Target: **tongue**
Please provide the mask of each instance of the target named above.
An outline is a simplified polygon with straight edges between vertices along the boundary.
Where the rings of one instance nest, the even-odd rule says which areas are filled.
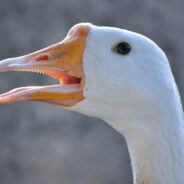
[[[79,78],[67,75],[62,75],[64,76],[60,78],[60,83],[63,84],[76,84],[81,82],[81,78]]]

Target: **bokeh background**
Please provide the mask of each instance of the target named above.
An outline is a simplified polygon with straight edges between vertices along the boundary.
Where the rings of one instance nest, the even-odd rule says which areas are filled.
[[[117,132],[104,122],[98,119],[83,116],[76,113],[66,111],[60,107],[42,103],[34,102],[24,102],[15,104],[0,105],[0,184],[74,184],[132,184],[132,178],[131,166],[126,144],[123,137]],[[141,33],[153,39],[166,53],[168,57],[178,85],[182,99],[184,101],[184,85],[183,81],[184,77],[184,66],[183,62],[184,54],[184,20],[184,0],[156,0],[152,1],[144,0],[90,0],[13,0],[0,0],[0,59],[24,55],[60,41],[64,38],[70,27],[79,22],[89,22],[99,25],[114,26],[127,29]],[[56,81],[48,77],[32,73],[10,72],[8,73],[0,73],[0,91],[1,93],[16,87],[31,85],[44,85],[56,83]]]

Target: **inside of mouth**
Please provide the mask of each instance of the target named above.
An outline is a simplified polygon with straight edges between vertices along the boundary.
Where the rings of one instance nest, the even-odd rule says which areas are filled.
[[[39,72],[47,75],[54,78],[59,80],[61,86],[62,85],[77,84],[81,82],[81,78],[76,77],[69,74],[68,73],[66,70],[65,73],[64,73],[57,71],[45,70],[41,70],[39,71],[38,72]],[[33,72],[37,72],[37,71],[33,71]]]
[[[27,69],[21,70],[22,69],[18,70],[15,71],[26,71],[35,73],[39,73],[44,74],[55,79],[59,80],[59,85],[57,85],[58,87],[61,86],[75,86],[76,84],[80,84],[81,82],[81,78],[80,78],[70,75],[69,74],[56,71],[48,70],[35,70]],[[1,99],[3,97],[4,97],[17,93],[24,91],[26,91],[34,88],[34,89],[42,87],[45,87],[43,86],[29,86],[25,87],[20,87],[13,89],[10,91],[0,94]],[[49,85],[50,87],[52,86],[56,86],[54,85]]]
[[[56,79],[58,79],[60,83],[60,85],[64,85],[75,84],[81,83],[81,79],[80,77],[76,77],[69,74],[68,73],[67,71],[62,72],[58,71],[48,70],[40,70],[24,69],[23,70],[21,69],[15,71],[26,71],[30,72],[43,74],[53,78]]]
[[[61,74],[61,77],[59,78],[61,86],[62,85],[73,84],[77,84],[81,82],[81,78],[79,78],[66,74]]]

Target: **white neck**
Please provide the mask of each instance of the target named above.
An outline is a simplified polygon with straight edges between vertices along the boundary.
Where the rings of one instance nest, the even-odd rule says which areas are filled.
[[[112,126],[125,136],[130,154],[132,165],[134,180],[135,184],[184,184],[184,137],[183,116],[183,112],[178,93],[170,95],[163,104],[163,107],[160,103],[157,107],[152,106],[150,110],[143,112],[142,115],[137,116],[137,114],[127,114],[127,119],[124,117],[120,117],[119,120],[109,122]],[[128,127],[125,130],[125,125],[124,121],[128,121],[129,126],[138,125],[133,129]]]
[[[126,138],[131,158],[133,170],[134,179],[134,183],[139,184],[173,184],[175,183],[180,184],[184,184],[184,139],[183,141],[184,134],[180,130],[179,126],[173,129],[173,127],[157,129],[152,129],[152,131],[144,132],[145,133],[137,132],[136,134]],[[168,122],[171,123],[178,123],[176,122]]]

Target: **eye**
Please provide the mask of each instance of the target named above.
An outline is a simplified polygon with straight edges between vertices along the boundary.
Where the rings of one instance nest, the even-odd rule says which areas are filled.
[[[129,43],[125,42],[120,42],[118,43],[114,46],[113,46],[112,50],[116,53],[122,55],[126,55],[130,53],[131,49],[131,47]]]

